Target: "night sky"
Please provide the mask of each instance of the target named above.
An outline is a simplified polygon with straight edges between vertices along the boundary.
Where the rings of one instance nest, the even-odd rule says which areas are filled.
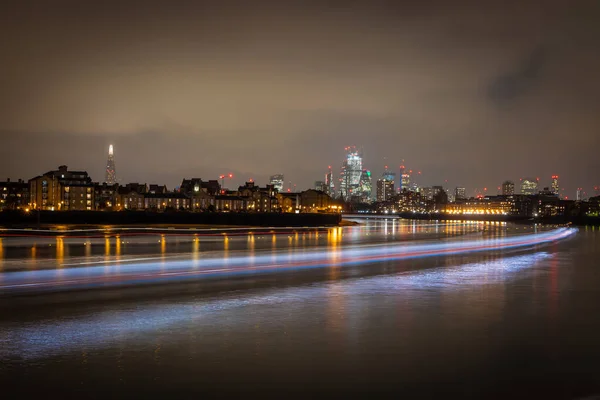
[[[0,132],[0,178],[30,178],[65,163],[72,169],[87,169],[95,181],[103,181],[108,144],[114,144],[118,178],[123,183],[137,181],[175,186],[185,177],[215,178],[222,173],[235,173],[234,185],[250,177],[264,184],[271,174],[280,173],[303,189],[322,179],[329,164],[339,171],[346,145],[363,146],[365,166],[378,178],[386,164],[397,169],[404,158],[406,167],[422,171],[419,185],[465,186],[469,189],[488,187],[492,192],[506,179],[517,181],[524,176],[541,177],[541,186],[549,186],[551,174],[559,174],[567,196],[574,197],[576,187],[584,187],[588,193],[600,182],[600,3],[596,1],[445,1],[188,1],[23,1],[3,6],[0,15]]]

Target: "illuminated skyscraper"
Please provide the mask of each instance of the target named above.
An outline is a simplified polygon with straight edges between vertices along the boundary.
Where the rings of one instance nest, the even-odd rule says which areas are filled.
[[[395,182],[396,174],[388,169],[388,166],[385,166],[385,169],[383,174],[382,175],[382,179],[384,179],[387,181]]]
[[[458,200],[462,200],[466,199],[466,188],[462,187],[456,187],[455,190],[455,201]]]
[[[410,179],[410,175],[406,174],[406,169],[404,165],[399,166],[399,179],[398,190],[401,191],[404,189],[409,189]]]
[[[559,176],[557,175],[552,175],[551,192],[556,195],[559,195],[559,180],[558,182]]]
[[[510,196],[515,194],[515,187],[514,182],[510,181],[506,181],[502,183],[502,195],[506,196]]]
[[[358,191],[359,202],[368,203],[372,201],[372,181],[371,172],[368,170],[363,170],[361,176]]]
[[[406,173],[403,173],[401,177],[401,189],[409,189],[410,187],[410,174]]]
[[[326,185],[324,181],[315,181],[314,185],[314,189],[318,191],[321,191],[326,192]]]
[[[325,190],[324,190],[329,196],[333,198],[335,194],[335,185],[333,179],[333,174],[331,166],[330,165],[328,171],[325,177]]]
[[[577,188],[576,195],[576,200],[578,201],[582,201],[583,199],[583,188]]]
[[[360,186],[363,169],[362,168],[362,154],[357,150],[355,146],[345,147],[346,153],[346,158],[343,164],[340,176],[340,187],[339,192],[341,197],[345,199],[349,199],[355,195]]]
[[[383,177],[377,181],[377,187],[376,200],[379,202],[387,201],[391,199],[394,195],[394,180],[387,180],[384,173],[384,177]]]
[[[524,178],[522,179],[521,180],[521,194],[528,195],[534,195],[537,193],[538,185],[538,179],[528,178]]]
[[[277,174],[270,177],[270,184],[274,186],[274,188],[278,190],[279,193],[283,192],[284,184],[284,175],[282,174]]]
[[[105,182],[110,185],[117,183],[116,170],[114,158],[113,146],[112,143],[109,147],[108,158],[107,162],[105,178]]]

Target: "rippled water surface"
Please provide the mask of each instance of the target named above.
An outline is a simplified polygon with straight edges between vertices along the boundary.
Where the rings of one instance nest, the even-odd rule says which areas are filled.
[[[166,397],[203,394],[247,396],[260,393],[275,397],[288,396],[351,395],[426,398],[454,395],[471,398],[581,398],[600,393],[600,232],[591,228],[580,228],[576,234],[557,242],[523,248],[350,265],[332,265],[308,271],[295,271],[154,286],[56,294],[30,293],[23,297],[2,297],[0,324],[0,377],[7,388],[25,393],[34,389],[93,397]],[[388,221],[316,234],[199,239],[183,236],[120,240],[113,239],[36,241],[3,239],[0,267],[3,274],[29,270],[76,268],[101,261],[113,267],[140,258],[184,261],[196,257],[218,257],[245,254],[263,255],[315,247],[332,250],[358,245],[379,246],[398,242],[423,243],[508,237],[537,231],[532,227],[495,224],[432,224]]]

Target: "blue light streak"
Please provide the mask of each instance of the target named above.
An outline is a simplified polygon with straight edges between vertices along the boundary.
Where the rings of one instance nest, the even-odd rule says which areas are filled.
[[[113,264],[79,266],[45,270],[5,272],[0,274],[0,293],[12,293],[33,290],[58,290],[114,286],[126,284],[155,283],[178,280],[195,279],[203,277],[227,276],[319,268],[331,266],[347,266],[424,257],[441,256],[529,247],[565,239],[577,231],[572,228],[562,228],[539,233],[474,240],[439,240],[434,243],[404,244],[345,245],[336,248],[306,249],[293,249],[236,256],[211,255],[178,261],[159,258],[160,261],[146,262],[117,262]]]
[[[56,320],[45,320],[22,324],[5,324],[0,327],[0,360],[22,359],[26,361],[68,353],[84,348],[88,351],[101,349],[119,341],[132,341],[132,346],[153,342],[152,337],[157,330],[168,329],[171,336],[180,329],[183,333],[190,324],[203,331],[218,329],[218,321],[222,320],[223,313],[257,307],[279,305],[285,309],[309,302],[325,302],[332,293],[327,289],[332,285],[342,285],[343,289],[335,296],[343,296],[349,299],[358,299],[376,294],[407,294],[407,291],[433,288],[448,291],[459,291],[475,286],[499,284],[515,277],[517,273],[533,268],[541,261],[552,256],[544,251],[530,254],[500,258],[490,261],[364,278],[322,283],[314,285],[279,289],[267,289],[258,293],[248,292],[199,301],[194,299],[176,303],[146,305],[142,304],[78,316],[63,317]]]

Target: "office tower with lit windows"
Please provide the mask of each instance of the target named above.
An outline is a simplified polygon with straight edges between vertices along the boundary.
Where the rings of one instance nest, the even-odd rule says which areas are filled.
[[[324,181],[315,181],[314,185],[314,189],[318,191],[321,191],[326,192],[326,185]]]
[[[558,196],[560,194],[559,181],[559,176],[557,175],[552,175],[551,188],[551,192],[556,195]]]
[[[422,187],[420,192],[423,199],[428,200],[432,200],[434,195],[433,188],[431,187]]]
[[[384,173],[384,176],[377,181],[376,195],[376,200],[379,202],[389,201],[394,195],[394,180],[390,180],[386,178]]]
[[[502,195],[507,196],[511,196],[515,194],[515,187],[514,182],[510,181],[507,180],[502,183]]]
[[[357,150],[355,146],[345,147],[346,154],[346,158],[343,163],[340,178],[339,195],[345,199],[349,199],[355,196],[359,190],[361,183],[361,178],[363,173],[362,164],[362,156],[361,152]]]
[[[372,179],[371,172],[367,169],[363,170],[361,175],[360,182],[358,190],[358,197],[360,202],[365,203],[370,203],[372,200]]]
[[[405,166],[401,164],[400,168],[399,187],[399,191],[403,191],[401,190],[406,189],[408,190],[410,185],[410,175],[406,170]]]
[[[284,175],[282,174],[275,174],[277,175],[272,175],[270,178],[270,184],[274,186],[274,188],[278,190],[279,193],[283,192],[284,184]]]
[[[388,165],[387,167],[386,165],[384,171],[382,175],[382,179],[386,179],[384,180],[395,182],[396,176],[396,174],[388,169]]]
[[[333,174],[331,166],[329,166],[328,171],[325,176],[325,190],[324,190],[329,196],[333,198],[335,194],[335,184],[333,178]]]
[[[583,199],[583,188],[577,188],[576,195],[576,201],[582,201]]]
[[[106,168],[105,178],[105,182],[109,185],[113,185],[113,184],[117,183],[116,169],[114,157],[114,151],[112,143],[109,147],[108,158]]]
[[[465,200],[466,198],[466,188],[462,187],[456,187],[455,190],[455,201],[458,200]]]
[[[526,195],[534,195],[537,193],[538,187],[538,179],[528,178],[524,178],[522,179],[521,180],[521,194]]]
[[[405,173],[403,175],[402,173],[401,181],[402,189],[410,189],[410,174],[406,173]]]
[[[452,189],[444,189],[446,193],[447,198],[449,203],[454,203],[456,199],[455,198],[455,194],[450,190]]]

